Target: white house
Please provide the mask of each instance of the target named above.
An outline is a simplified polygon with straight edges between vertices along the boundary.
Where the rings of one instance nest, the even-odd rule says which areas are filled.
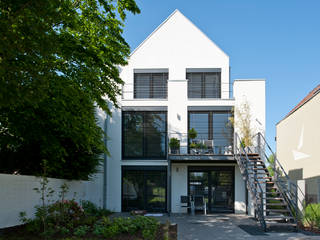
[[[232,85],[230,81],[229,56],[222,50],[177,9],[133,51],[128,60],[128,65],[121,68],[121,77],[124,82],[122,96],[118,98],[120,108],[112,107],[112,117],[108,118],[106,129],[109,139],[107,145],[111,155],[107,157],[106,200],[107,208],[117,212],[138,209],[159,212],[185,212],[186,208],[181,207],[180,196],[200,195],[205,197],[208,212],[226,212],[245,213],[247,209],[246,187],[233,154],[233,128],[229,121],[233,108],[245,101],[250,102],[253,127],[262,132],[265,130],[265,80],[235,80]],[[179,149],[170,149],[169,144],[171,138],[176,138],[180,143]],[[195,131],[197,136],[190,134],[192,127]]]

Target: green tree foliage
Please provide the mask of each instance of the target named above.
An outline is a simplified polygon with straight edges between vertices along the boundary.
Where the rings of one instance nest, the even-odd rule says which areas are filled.
[[[116,105],[116,98],[120,93],[121,82],[118,66],[125,65],[130,49],[122,36],[123,27],[127,12],[139,13],[139,9],[133,0],[121,0],[115,1],[95,0],[5,0],[0,2],[0,30],[1,34],[0,53],[0,171],[10,173],[17,171],[22,174],[41,174],[41,162],[46,159],[48,163],[48,176],[59,177],[71,179],[86,179],[95,171],[100,160],[98,155],[105,151],[102,140],[103,132],[96,124],[94,103],[110,114],[107,102],[109,101]]]

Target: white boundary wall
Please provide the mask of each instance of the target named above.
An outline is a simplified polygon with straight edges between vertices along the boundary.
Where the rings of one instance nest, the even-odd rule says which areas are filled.
[[[40,204],[40,195],[33,189],[40,186],[40,178],[32,176],[1,174],[0,175],[0,228],[3,228],[18,225],[20,224],[19,219],[19,213],[23,211],[27,212],[27,217],[32,217],[34,213],[34,206]],[[66,195],[65,199],[72,199],[76,192],[75,199],[78,202],[82,200],[88,200],[100,207],[102,206],[102,188],[103,178],[101,173],[96,175],[92,181],[72,181],[60,179],[48,178],[49,182],[48,186],[55,190],[52,200],[57,200],[61,185],[64,183],[68,184],[69,190]]]

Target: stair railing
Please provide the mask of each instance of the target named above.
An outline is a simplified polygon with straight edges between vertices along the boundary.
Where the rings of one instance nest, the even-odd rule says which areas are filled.
[[[294,218],[296,223],[302,223],[304,218],[311,227],[313,225],[312,221],[308,217],[304,215],[304,209],[306,206],[305,199],[305,195],[298,185],[293,182],[289,177],[270,146],[263,135],[259,132],[256,136],[257,150],[262,158],[263,158],[268,162],[269,168],[269,172],[271,169],[271,173],[273,180],[289,206],[289,210]],[[311,205],[312,212],[316,215],[316,212]],[[270,156],[273,156],[273,162],[270,158]],[[267,150],[269,151],[269,155],[267,154]],[[300,194],[301,198],[298,198]]]
[[[265,193],[258,180],[256,174],[254,174],[254,178],[249,177],[249,171],[255,173],[253,165],[251,164],[250,163],[247,153],[245,149],[241,143],[240,139],[237,133],[234,133],[234,155],[246,183],[246,186],[249,191],[252,198],[255,209],[255,213],[257,213],[257,218],[260,223],[260,224],[264,231],[266,231],[266,224],[264,216],[264,195]]]

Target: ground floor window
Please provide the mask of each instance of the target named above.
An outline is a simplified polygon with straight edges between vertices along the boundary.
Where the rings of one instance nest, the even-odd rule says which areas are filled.
[[[206,202],[208,212],[234,212],[234,167],[189,167],[188,174],[188,194],[191,196],[197,195],[204,196]]]
[[[166,207],[167,177],[167,172],[166,167],[141,167],[135,166],[129,167],[122,167],[122,211],[141,210],[146,210],[150,212],[162,212],[166,211]]]

